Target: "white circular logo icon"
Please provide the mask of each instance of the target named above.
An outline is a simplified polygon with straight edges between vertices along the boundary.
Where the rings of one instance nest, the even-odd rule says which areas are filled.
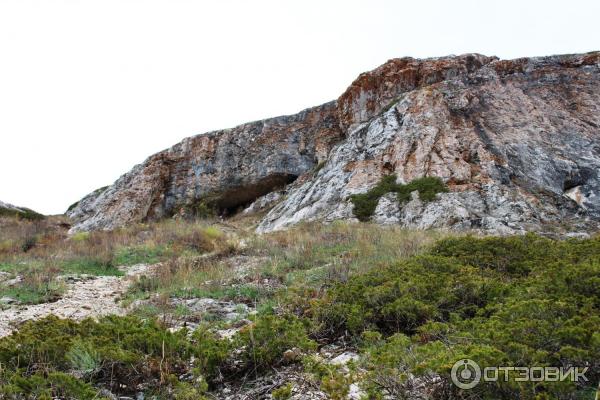
[[[473,388],[480,382],[481,378],[481,370],[478,364],[472,360],[468,359],[463,359],[456,362],[453,366],[451,372],[451,378],[453,383],[459,388],[468,390]]]

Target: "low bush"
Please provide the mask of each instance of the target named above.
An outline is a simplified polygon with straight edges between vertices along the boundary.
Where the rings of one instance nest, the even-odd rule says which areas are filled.
[[[368,378],[365,384],[372,396],[410,397],[416,387],[425,383],[440,393],[434,393],[433,398],[519,398],[526,399],[549,398],[571,398],[572,393],[590,389],[589,385],[600,378],[600,259],[600,243],[599,239],[556,241],[533,235],[519,237],[491,238],[462,237],[442,240],[426,255],[420,256],[362,275],[351,277],[347,283],[335,285],[322,299],[313,300],[311,313],[317,328],[315,335],[334,339],[347,332],[357,344],[362,344]],[[450,370],[454,362],[467,357],[484,366],[523,366],[588,367],[587,382],[518,382],[513,375],[505,382],[483,383],[468,393],[460,392],[450,381]]]
[[[292,391],[293,387],[291,383],[288,383],[272,391],[271,395],[274,400],[287,400],[291,398],[292,396]]]
[[[132,317],[122,317],[110,316],[97,321],[85,320],[80,323],[50,317],[23,325],[18,332],[8,337],[0,339],[0,361],[7,374],[0,386],[9,385],[20,382],[17,386],[26,399],[36,394],[36,388],[41,387],[53,396],[61,397],[60,388],[53,384],[48,374],[69,372],[77,376],[85,377],[88,382],[94,384],[104,384],[116,393],[133,393],[139,384],[144,383],[156,387],[163,385],[167,376],[172,373],[176,374],[187,370],[191,358],[195,353],[193,346],[187,339],[185,330],[173,333],[150,321],[142,321]],[[89,386],[81,381],[71,379],[65,383],[89,392]],[[26,383],[32,381],[37,382],[42,376],[46,381],[32,387]],[[71,398],[93,398],[87,397],[71,396]]]
[[[49,400],[58,398],[63,399],[92,400],[110,400],[100,395],[97,389],[93,388],[90,384],[76,378],[69,374],[61,372],[37,373],[26,375],[0,370],[0,398],[5,399],[17,400],[26,399]]]
[[[36,246],[38,240],[36,236],[27,236],[29,237],[25,237],[21,246],[21,250],[25,253],[32,249]]]
[[[254,319],[252,323],[242,329],[236,336],[234,340],[235,347],[243,350],[241,359],[244,361],[246,370],[255,371],[267,369],[284,361],[282,357],[285,351],[295,348],[301,351],[314,350],[317,344],[308,338],[306,327],[301,320],[291,315],[284,317],[274,316],[276,315],[265,314]]]
[[[208,200],[200,200],[193,205],[190,209],[194,217],[202,219],[208,219],[213,218],[217,216],[217,210],[215,206],[212,201]]]
[[[353,210],[354,215],[361,221],[368,221],[374,213],[380,198],[388,193],[396,193],[397,199],[402,204],[410,199],[410,194],[415,191],[419,191],[419,197],[422,201],[427,202],[435,200],[437,194],[448,191],[442,180],[436,177],[425,177],[416,179],[406,184],[396,184],[396,175],[388,175],[383,177],[376,186],[365,193],[352,195],[350,199],[354,205]]]
[[[222,380],[224,372],[230,377],[268,369],[283,362],[283,352],[293,348],[305,351],[316,347],[308,337],[306,328],[300,320],[292,316],[280,317],[270,314],[254,316],[253,323],[243,329],[231,340],[219,338],[207,325],[202,325],[190,336],[185,328],[174,333],[151,320],[142,320],[133,316],[122,317],[109,316],[96,321],[89,319],[79,322],[51,317],[25,323],[17,332],[0,340],[0,392],[12,396],[7,398],[74,398],[79,399],[98,398],[98,392],[93,387],[106,386],[112,393],[125,395],[135,393],[140,385],[147,387],[149,393],[169,393],[168,398],[199,399],[209,383]],[[193,378],[181,382],[177,377],[187,375]]]
[[[508,293],[508,287],[502,282],[501,275],[492,271],[482,275],[478,269],[463,265],[450,258],[428,255],[424,255],[391,266],[351,278],[347,283],[334,286],[324,297],[316,302],[315,316],[325,334],[333,337],[347,330],[355,334],[374,329],[387,333],[402,332],[408,334],[414,334],[417,328],[428,321],[434,320],[445,321],[452,316],[464,318],[472,317],[489,303],[497,301]]]
[[[317,356],[308,356],[303,358],[303,366],[305,371],[310,374],[316,386],[326,393],[331,400],[346,400],[350,391],[350,386],[356,379],[352,370],[345,372],[346,366],[337,365],[325,362],[323,359]],[[348,365],[353,369],[353,364]]]

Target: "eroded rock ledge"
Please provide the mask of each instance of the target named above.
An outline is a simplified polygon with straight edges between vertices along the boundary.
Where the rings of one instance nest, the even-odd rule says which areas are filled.
[[[450,187],[450,193],[440,194],[437,201],[424,204],[417,197],[402,207],[382,197],[374,219],[382,223],[398,223],[417,228],[446,227],[457,229],[479,229],[496,233],[511,233],[529,230],[591,231],[598,228],[600,213],[600,53],[504,60],[475,54],[420,60],[410,58],[394,59],[372,71],[360,75],[338,100],[291,116],[275,118],[189,138],[174,147],[149,158],[103,192],[85,199],[69,213],[77,222],[75,229],[111,228],[132,221],[160,218],[176,214],[207,197],[223,211],[230,211],[292,181],[283,200],[271,210],[259,226],[260,231],[279,229],[304,220],[353,219],[349,195],[368,191],[384,175],[395,173],[403,183],[422,176],[439,176]]]
[[[66,213],[77,222],[73,230],[111,229],[128,223],[179,215],[193,214],[199,204],[207,203],[225,213],[248,204],[257,198],[276,189],[283,187],[325,160],[331,148],[341,137],[337,116],[335,101],[305,110],[295,115],[279,117],[249,123],[232,128],[189,137],[173,147],[152,156],[123,176],[105,190],[93,192]]]

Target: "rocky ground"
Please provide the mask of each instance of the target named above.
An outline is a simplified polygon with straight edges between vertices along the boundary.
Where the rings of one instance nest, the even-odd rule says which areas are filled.
[[[0,313],[0,340],[11,345],[0,348],[6,354],[45,326],[66,326],[64,321],[51,319],[28,325],[11,337],[5,337],[27,320],[39,320],[51,314],[76,320],[90,317],[99,319],[98,325],[126,321],[119,334],[127,336],[131,325],[143,351],[135,356],[142,364],[125,362],[129,372],[120,373],[117,385],[97,374],[92,389],[109,400],[178,399],[252,400],[257,399],[357,400],[376,389],[374,385],[387,384],[383,398],[431,398],[430,391],[439,389],[446,379],[436,369],[400,382],[394,380],[397,363],[411,363],[417,349],[435,352],[425,362],[438,363],[437,357],[452,358],[447,349],[462,345],[435,339],[440,333],[435,322],[424,335],[406,330],[391,336],[386,333],[405,327],[387,317],[368,321],[368,309],[384,316],[386,304],[406,305],[411,311],[419,298],[433,310],[457,296],[456,304],[462,304],[462,296],[484,298],[488,291],[472,293],[461,288],[480,287],[480,270],[444,256],[452,242],[457,248],[451,255],[478,248],[484,257],[471,262],[489,264],[488,254],[493,254],[489,274],[482,287],[509,293],[527,293],[545,299],[563,283],[555,274],[567,274],[570,282],[588,282],[569,289],[586,301],[594,296],[591,283],[597,274],[598,239],[557,241],[532,235],[481,239],[432,230],[407,230],[392,226],[357,223],[304,224],[285,230],[259,235],[252,233],[255,219],[251,213],[207,226],[197,222],[164,222],[134,227],[128,232],[95,232],[77,236],[41,235],[37,245],[24,253],[18,240],[1,265],[0,287],[27,287],[40,272],[48,272],[53,282],[61,282],[58,300],[34,305],[17,304],[7,297],[16,291],[5,290],[1,300],[5,307]],[[94,364],[92,369],[69,358],[64,374],[80,377],[91,371],[109,371],[107,364]],[[89,351],[74,342],[68,351],[85,351],[94,360],[96,347],[105,351],[103,341],[82,331],[72,334],[96,344]],[[112,248],[111,268],[101,269],[87,258],[105,247]],[[336,321],[349,321],[353,317],[367,331],[354,331],[348,326],[341,329]],[[550,313],[532,313],[528,307],[522,309],[527,319],[560,318]],[[586,335],[598,330],[584,319],[572,319]],[[161,350],[160,332],[176,341],[170,351]],[[548,263],[557,259],[581,261],[579,268]],[[161,362],[166,356],[169,361],[169,384],[164,378]],[[112,265],[124,265],[121,276],[91,276],[82,272],[121,275]],[[172,349],[199,351],[175,359]],[[47,297],[13,297],[34,303]],[[524,277],[523,265],[539,269]],[[475,333],[486,340],[487,324]],[[141,259],[160,255],[157,261],[139,263]],[[130,373],[147,374],[134,381],[129,380]],[[107,320],[100,317],[110,314],[127,316]],[[511,342],[519,338],[511,332],[506,338]],[[18,348],[15,358],[26,351]],[[469,332],[457,331],[465,339]],[[533,300],[524,299],[524,308]],[[32,369],[44,361],[34,361]],[[142,332],[136,328],[149,324]],[[65,258],[59,264],[57,254]],[[520,260],[532,258],[524,265]]]
[[[64,295],[56,301],[32,305],[21,305],[7,298],[3,299],[4,308],[0,313],[0,337],[7,336],[27,320],[37,320],[50,315],[77,320],[113,315],[125,315],[143,307],[160,304],[167,310],[185,309],[181,315],[168,311],[157,317],[173,331],[186,328],[192,333],[205,318],[222,321],[224,328],[216,331],[221,338],[230,339],[245,326],[252,323],[246,318],[257,312],[255,308],[246,304],[209,298],[170,298],[166,300],[157,295],[127,303],[123,300],[128,288],[139,279],[153,276],[164,265],[158,264],[138,264],[138,265],[118,267],[124,272],[124,276],[63,275],[56,278],[67,286]],[[329,398],[310,377],[297,362],[303,354],[291,347],[283,356],[291,364],[285,364],[265,374],[249,376],[240,381],[227,381],[208,396],[214,400],[242,400],[271,399],[273,390],[291,383],[291,400],[317,400]],[[227,282],[230,287],[249,282],[267,286],[275,284],[266,280],[257,282],[254,274],[257,267],[267,261],[266,257],[234,254],[220,261],[231,267],[231,275]],[[343,343],[336,343],[322,348],[313,355],[321,362],[343,367],[347,363],[358,360],[358,355]],[[352,385],[347,399],[359,400],[361,393],[357,385]],[[3,274],[4,281],[0,284],[9,285],[20,281],[19,275],[8,280],[9,274]],[[104,389],[103,395],[119,400],[129,400],[135,397],[117,397]],[[144,399],[141,391],[134,399]]]
[[[129,267],[122,267],[125,273],[124,277],[108,276],[64,276],[58,277],[67,284],[67,290],[63,297],[54,302],[31,305],[8,304],[8,307],[0,312],[0,337],[8,335],[23,322],[42,318],[52,314],[62,318],[67,318],[78,320],[90,317],[96,317],[113,314],[122,315],[127,311],[119,302],[121,297],[134,279],[141,275],[150,273],[156,266],[142,264]],[[13,303],[8,299],[4,299],[6,303]]]

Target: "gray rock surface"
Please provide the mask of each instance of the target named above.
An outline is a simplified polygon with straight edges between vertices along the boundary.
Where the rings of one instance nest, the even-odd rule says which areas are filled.
[[[390,108],[366,122],[359,122],[366,118],[359,114],[351,124],[345,140],[333,149],[325,165],[314,178],[295,187],[286,198],[265,217],[259,227],[262,232],[283,228],[303,220],[332,220],[352,217],[351,194],[366,192],[386,174],[393,173],[404,183],[423,176],[438,176],[446,182],[452,192],[438,195],[438,200],[425,205],[416,197],[400,208],[389,195],[381,198],[373,219],[381,223],[397,223],[416,228],[476,229],[501,234],[558,229],[596,230],[600,217],[600,52],[584,55],[562,56],[504,61],[492,60],[473,71],[402,93]]]
[[[188,138],[171,148],[151,156],[104,190],[95,191],[66,212],[76,222],[71,231],[102,229],[111,229],[128,223],[179,215],[193,214],[201,203],[216,208],[222,213],[229,213],[249,204],[257,198],[283,186],[310,170],[327,157],[330,148],[340,137],[341,133],[337,122],[335,101],[293,115],[273,118],[249,123],[234,128],[217,131]]]
[[[505,60],[474,54],[419,60],[409,58],[393,59],[372,71],[360,75],[338,100],[291,116],[275,118],[189,138],[179,144],[146,160],[103,192],[87,197],[68,214],[77,222],[73,230],[110,229],[127,223],[190,213],[201,202],[211,202],[225,215],[287,185],[285,198],[271,209],[257,229],[263,232],[284,228],[304,220],[354,219],[350,195],[370,190],[384,175],[395,174],[401,184],[423,176],[439,176],[451,190],[428,204],[415,197],[406,204],[398,205],[390,195],[382,198],[373,219],[381,223],[396,223],[416,228],[474,229],[499,234],[518,233],[531,230],[576,235],[599,229],[600,213],[600,52],[584,54]]]
[[[284,192],[276,191],[272,192],[258,198],[249,206],[245,209],[243,211],[244,214],[249,214],[258,212],[262,211],[271,207],[281,200],[284,196]]]

